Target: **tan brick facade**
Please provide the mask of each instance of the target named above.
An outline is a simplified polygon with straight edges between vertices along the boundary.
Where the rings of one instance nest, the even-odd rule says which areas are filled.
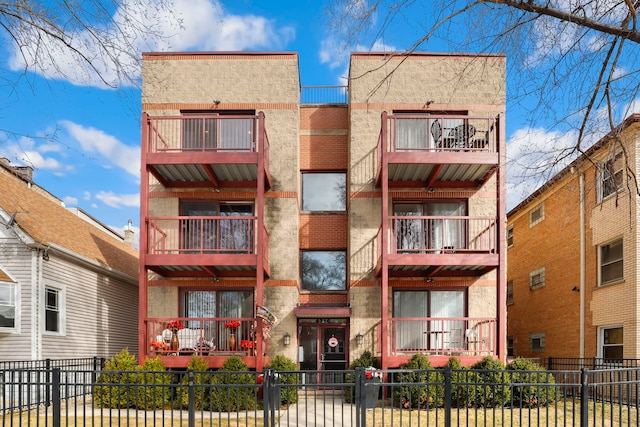
[[[637,261],[637,215],[635,190],[627,188],[599,202],[597,193],[601,187],[597,182],[595,165],[601,164],[615,149],[607,136],[588,153],[591,160],[578,159],[509,214],[508,225],[513,228],[513,246],[508,249],[508,280],[513,282],[513,304],[508,307],[508,334],[512,341],[516,357],[603,357],[601,328],[623,327],[624,358],[638,358],[637,326],[638,322]],[[599,286],[599,247],[620,238],[623,242],[623,281]],[[637,170],[635,153],[639,140],[637,119],[632,118],[621,125],[621,136],[632,172]],[[530,273],[544,268],[544,286],[530,289]],[[532,225],[531,213],[543,205],[544,219]],[[531,337],[544,335],[544,348],[532,348]],[[585,222],[581,226],[581,214]]]

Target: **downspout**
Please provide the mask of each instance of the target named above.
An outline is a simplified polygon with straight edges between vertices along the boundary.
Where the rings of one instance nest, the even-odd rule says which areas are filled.
[[[580,335],[579,339],[580,353],[580,358],[585,358],[585,313],[586,291],[585,287],[586,277],[586,233],[585,228],[586,220],[585,205],[584,174],[580,171],[578,174],[579,181],[580,213],[580,287]]]

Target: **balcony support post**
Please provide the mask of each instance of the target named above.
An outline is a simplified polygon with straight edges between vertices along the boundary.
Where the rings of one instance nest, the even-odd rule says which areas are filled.
[[[381,146],[380,155],[382,156],[381,169],[381,182],[382,186],[381,203],[382,213],[381,220],[382,222],[381,227],[382,231],[380,243],[382,247],[381,273],[381,325],[380,329],[381,353],[381,364],[383,370],[388,369],[389,362],[388,358],[389,352],[389,346],[388,333],[389,329],[388,300],[389,272],[388,267],[389,223],[389,183],[388,158],[387,154],[388,148],[388,121],[387,112],[382,112],[381,141]]]
[[[263,232],[264,225],[265,183],[264,158],[265,154],[264,112],[258,112],[257,141],[258,145],[257,149],[258,155],[257,190],[257,206],[256,210],[257,220],[255,235],[257,240],[256,247],[256,305],[264,306],[264,266],[265,236]],[[259,317],[257,320],[256,339],[256,370],[259,371],[263,369],[264,363],[264,344],[262,332],[263,322]]]

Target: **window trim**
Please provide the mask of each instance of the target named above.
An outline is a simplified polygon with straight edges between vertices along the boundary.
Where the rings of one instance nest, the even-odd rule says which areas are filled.
[[[597,186],[597,203],[600,203],[612,197],[623,190],[624,163],[617,167],[618,161],[623,158],[623,151],[618,151],[613,156],[609,156],[603,161],[598,163],[596,172],[597,176],[596,182]],[[605,182],[607,182],[611,180],[615,187],[610,193],[604,194],[605,188]],[[618,174],[619,176],[619,183],[618,180]]]
[[[529,335],[529,347],[531,352],[542,352],[546,350],[546,334],[543,332],[536,332]],[[534,342],[539,341],[539,346],[534,347]]]
[[[546,272],[545,267],[542,267],[537,269],[530,272],[529,275],[529,289],[532,290],[538,289],[544,287],[546,284]],[[534,285],[533,280],[535,276],[540,276],[541,278],[540,282],[535,284]]]
[[[340,170],[334,171],[301,171],[300,182],[301,193],[300,200],[300,204],[301,212],[305,214],[316,214],[329,213],[342,214],[347,212],[348,208],[348,192],[347,188],[348,184],[348,175],[346,171]],[[344,190],[344,206],[340,209],[330,209],[326,210],[305,208],[305,190],[304,179],[305,175],[323,175],[329,174],[342,175],[344,178],[345,189]]]
[[[52,336],[66,336],[66,287],[62,285],[50,283],[45,283],[42,304],[42,334]],[[51,331],[46,329],[47,301],[47,292],[49,289],[57,291],[58,297],[58,331]]]
[[[610,347],[614,346],[621,346],[622,348],[623,358],[624,356],[624,328],[623,324],[612,324],[614,325],[598,326],[598,339],[597,346],[598,344],[597,350],[598,358],[605,360],[604,351],[605,346],[604,339],[606,330],[618,329],[622,329],[622,343],[620,344],[616,343],[608,346]],[[617,359],[609,359],[612,360],[619,360]],[[613,362],[606,362],[609,363],[615,363]]]
[[[514,238],[514,225],[512,224],[507,226],[506,235],[506,240],[507,248],[509,248],[513,246]]]
[[[623,237],[620,237],[603,244],[598,245],[597,259],[598,273],[598,282],[597,286],[600,287],[607,286],[624,282],[625,278],[624,271],[624,241]],[[603,249],[612,245],[619,242],[622,247],[620,258],[612,261],[608,261],[606,265],[603,264]],[[619,262],[623,263],[622,264],[622,269],[621,276],[610,280],[605,283],[603,280],[603,267],[612,265]]]
[[[543,221],[545,219],[544,202],[541,202],[538,204],[533,208],[529,211],[529,224],[530,228],[531,228]],[[536,219],[533,219],[533,213],[539,210],[540,212],[540,217]]]
[[[0,286],[6,285],[10,287],[9,291],[13,300],[14,314],[14,325],[11,327],[4,327],[0,326],[0,333],[18,333],[20,329],[20,297],[19,286],[18,282],[14,280],[10,275],[10,281],[6,281],[0,282]],[[5,304],[5,306],[11,306],[11,304]]]

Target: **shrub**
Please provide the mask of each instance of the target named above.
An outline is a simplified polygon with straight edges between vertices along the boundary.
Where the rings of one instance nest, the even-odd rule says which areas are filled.
[[[138,371],[142,371],[134,375],[136,385],[135,392],[132,397],[132,403],[136,408],[147,410],[165,408],[169,403],[171,396],[171,374],[166,372],[166,367],[158,357],[146,359],[142,366],[138,367]]]
[[[182,378],[180,385],[176,392],[176,402],[179,407],[188,408],[189,398],[189,373],[193,371],[194,375],[193,383],[194,385],[194,405],[197,410],[204,408],[205,403],[208,399],[210,394],[211,373],[207,372],[209,368],[207,363],[201,356],[193,355],[187,367],[187,372]]]
[[[279,379],[281,384],[280,399],[283,404],[291,404],[297,402],[297,386],[287,386],[284,384],[297,384],[298,381],[296,372],[286,372],[289,371],[296,371],[298,368],[297,364],[293,361],[285,356],[281,355],[276,355],[266,367],[274,370],[279,373]]]
[[[461,408],[470,407],[474,404],[477,379],[476,373],[465,368],[457,358],[451,357],[446,366],[451,369],[451,399],[453,407],[459,407]]]
[[[372,355],[370,351],[366,350],[359,357],[354,359],[349,366],[349,370],[355,370],[358,368],[365,368],[370,367],[379,368],[380,366],[379,360]],[[345,402],[349,403],[354,401],[355,395],[355,386],[346,386],[344,389],[344,394]],[[345,376],[345,383],[355,383],[356,377],[355,373],[347,373]]]
[[[393,401],[394,405],[404,408],[419,409],[425,409],[442,406],[444,394],[443,375],[441,371],[436,371],[432,366],[427,357],[423,354],[416,354],[405,364],[400,367],[408,371],[398,373],[394,375],[393,383],[401,383],[393,385]],[[407,383],[420,383],[420,385],[407,385]]]
[[[97,384],[93,390],[93,399],[97,407],[114,408],[126,408],[131,406],[133,393],[132,386],[135,382],[134,374],[137,368],[137,362],[135,356],[129,353],[128,349],[125,349],[106,362],[105,366],[97,380]]]
[[[518,358],[511,362],[507,367],[511,374],[512,392],[512,400],[513,404],[521,407],[529,407],[546,406],[552,403],[556,400],[558,391],[556,386],[544,385],[546,386],[537,386],[534,384],[555,384],[555,380],[551,373],[545,372],[542,367],[535,363],[527,360]]]
[[[237,356],[232,356],[225,361],[221,369],[212,374],[211,382],[213,385],[211,389],[209,409],[213,411],[226,412],[238,411],[255,408],[256,402],[254,387],[229,387],[226,385],[251,385],[255,384],[255,376],[249,372],[247,365]]]
[[[505,371],[504,366],[500,360],[487,356],[472,366],[471,368],[475,373],[474,378],[476,381],[476,386],[474,392],[474,400],[477,407],[487,407],[487,408],[504,406],[510,399],[511,392],[510,385],[510,377],[509,372]]]

